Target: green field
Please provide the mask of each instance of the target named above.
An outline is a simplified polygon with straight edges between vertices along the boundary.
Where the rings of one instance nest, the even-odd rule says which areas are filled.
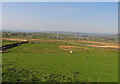
[[[65,45],[73,46],[73,44],[61,42],[51,42],[41,41],[38,43],[31,43],[23,44],[20,46],[12,48],[9,53],[3,53],[2,57],[3,63],[3,73],[2,71],[3,77],[3,82],[11,82],[26,81],[30,82],[31,81],[50,82],[56,82],[54,81],[61,82],[117,82],[118,80],[118,55],[117,50],[113,49],[89,48],[87,49],[77,49],[69,49],[65,51],[59,48],[59,45],[62,45],[67,46]],[[69,51],[72,50],[75,52],[71,54],[70,55]]]
[[[12,41],[6,40],[2,40],[2,46],[9,44],[12,44],[18,42],[16,41]]]

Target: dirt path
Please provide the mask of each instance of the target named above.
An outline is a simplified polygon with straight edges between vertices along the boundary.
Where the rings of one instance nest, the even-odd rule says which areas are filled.
[[[16,39],[6,38],[2,38],[2,40],[6,40],[17,41],[28,41],[25,39]]]
[[[117,46],[105,46],[93,45],[89,45],[87,46],[94,47],[105,48],[120,48]]]

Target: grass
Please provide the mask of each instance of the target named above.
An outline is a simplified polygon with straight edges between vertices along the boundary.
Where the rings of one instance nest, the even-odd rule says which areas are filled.
[[[2,55],[3,61],[3,81],[6,82],[27,81],[31,82],[29,81],[52,82],[117,82],[118,80],[118,55],[117,50],[111,49],[92,48],[84,49],[72,49],[64,51],[64,50],[59,49],[58,45],[66,45],[73,46],[73,44],[61,42],[50,42],[40,41],[40,43],[32,43],[24,44],[20,46],[12,48],[9,53],[3,53],[3,57]],[[74,50],[74,53],[72,54],[69,53],[70,50]]]
[[[2,81],[2,55],[0,53],[0,84]]]
[[[2,40],[2,46],[9,44],[12,44],[18,42],[16,41],[12,41],[6,40]]]

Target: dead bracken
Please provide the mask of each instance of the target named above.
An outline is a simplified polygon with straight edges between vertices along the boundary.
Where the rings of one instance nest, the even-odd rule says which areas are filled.
[[[59,48],[63,50],[76,49],[89,49],[87,48],[80,47],[74,46],[68,46],[60,45]]]

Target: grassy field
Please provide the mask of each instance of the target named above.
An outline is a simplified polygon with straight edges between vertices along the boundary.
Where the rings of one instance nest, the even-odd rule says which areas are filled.
[[[50,82],[96,82],[117,82],[118,80],[118,54],[117,49],[112,49],[98,48],[88,47],[77,45],[75,45],[71,43],[60,42],[54,41],[55,42],[47,41],[38,41],[35,43],[31,43],[23,44],[20,46],[15,47],[11,49],[9,53],[3,53],[2,57],[3,63],[3,73],[2,71],[3,77],[3,82],[9,82],[26,81],[31,82],[31,81]],[[63,46],[76,46],[76,48],[64,48],[66,47],[60,48],[61,44]],[[71,54],[70,55],[69,51],[72,50],[75,52]]]
[[[2,46],[9,44],[12,44],[18,42],[16,41],[12,41],[6,40],[2,40]]]

